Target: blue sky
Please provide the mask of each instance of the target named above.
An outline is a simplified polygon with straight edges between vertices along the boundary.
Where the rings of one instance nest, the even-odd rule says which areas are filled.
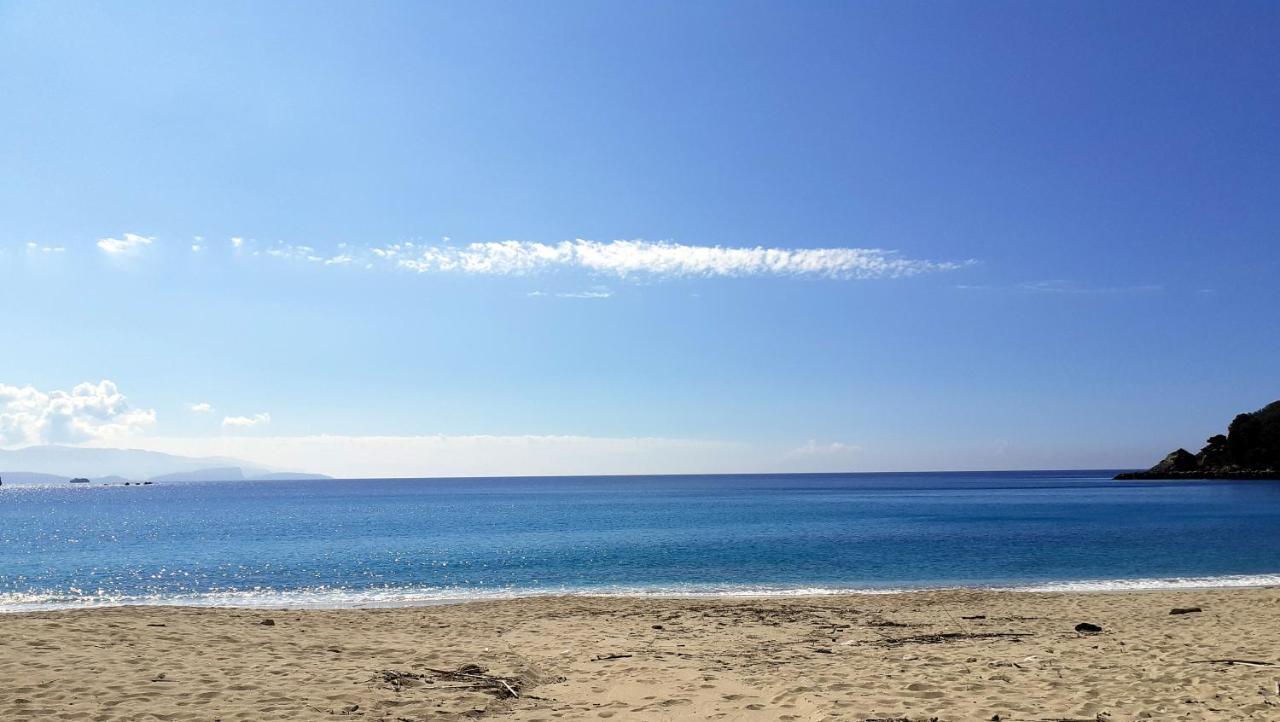
[[[110,4],[0,2],[0,324],[9,340],[0,367],[0,447],[55,441],[221,454],[339,474],[548,473],[1144,466],[1176,445],[1196,446],[1236,414],[1280,397],[1280,132],[1280,9],[1273,3],[146,3]]]

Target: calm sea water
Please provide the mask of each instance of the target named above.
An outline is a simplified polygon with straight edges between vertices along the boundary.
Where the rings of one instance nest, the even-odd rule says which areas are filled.
[[[123,486],[0,488],[0,610],[129,603],[339,606],[406,604],[494,596],[555,593],[762,594],[964,586],[1095,589],[1280,583],[1280,483],[1113,482],[1109,472],[978,473],[238,482]]]

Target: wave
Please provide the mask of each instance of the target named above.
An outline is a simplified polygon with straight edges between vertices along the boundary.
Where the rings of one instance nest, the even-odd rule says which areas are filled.
[[[1259,574],[1255,575],[1236,575],[1189,577],[1087,580],[1079,581],[1057,581],[1005,587],[991,587],[996,590],[1040,592],[1094,592],[1230,588],[1254,588],[1280,585],[1280,574]]]
[[[159,594],[118,594],[77,590],[9,592],[0,593],[0,613],[7,613],[147,605],[160,606],[320,609],[404,607],[553,596],[679,598],[747,598],[890,594],[949,589],[979,589],[1022,592],[1098,592],[1259,587],[1280,586],[1280,574],[1056,581],[1008,585],[982,584],[916,584],[891,587],[785,585],[717,585],[697,584],[568,588],[504,588],[492,589],[420,587],[383,587],[359,589],[316,587],[286,590],[254,588]]]

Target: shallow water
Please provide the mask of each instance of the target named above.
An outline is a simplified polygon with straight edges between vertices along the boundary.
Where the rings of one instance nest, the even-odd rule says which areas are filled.
[[[986,472],[974,473],[535,478],[184,483],[145,486],[0,487],[0,610],[134,603],[336,606],[402,604],[543,593],[771,594],[874,591],[947,586],[1090,589],[1280,584],[1280,482],[1114,482],[1110,472]]]

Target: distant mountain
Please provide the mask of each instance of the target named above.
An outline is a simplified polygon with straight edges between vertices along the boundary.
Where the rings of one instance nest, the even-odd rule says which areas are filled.
[[[0,450],[0,478],[10,483],[62,483],[73,477],[84,477],[96,481],[152,480],[157,481],[245,480],[299,478],[329,478],[325,475],[283,472],[229,457],[186,457],[159,452],[131,449],[88,448],[53,445],[44,445],[11,450]]]
[[[178,472],[152,477],[148,480],[159,482],[186,481],[237,481],[246,479],[244,471],[241,467],[232,466],[230,467],[222,467],[202,469],[190,471]]]
[[[1172,452],[1149,470],[1119,474],[1116,479],[1201,479],[1212,478],[1235,479],[1280,479],[1280,400],[1256,411],[1237,415],[1230,425],[1227,434],[1210,437],[1200,452],[1195,455],[1181,448]]]

